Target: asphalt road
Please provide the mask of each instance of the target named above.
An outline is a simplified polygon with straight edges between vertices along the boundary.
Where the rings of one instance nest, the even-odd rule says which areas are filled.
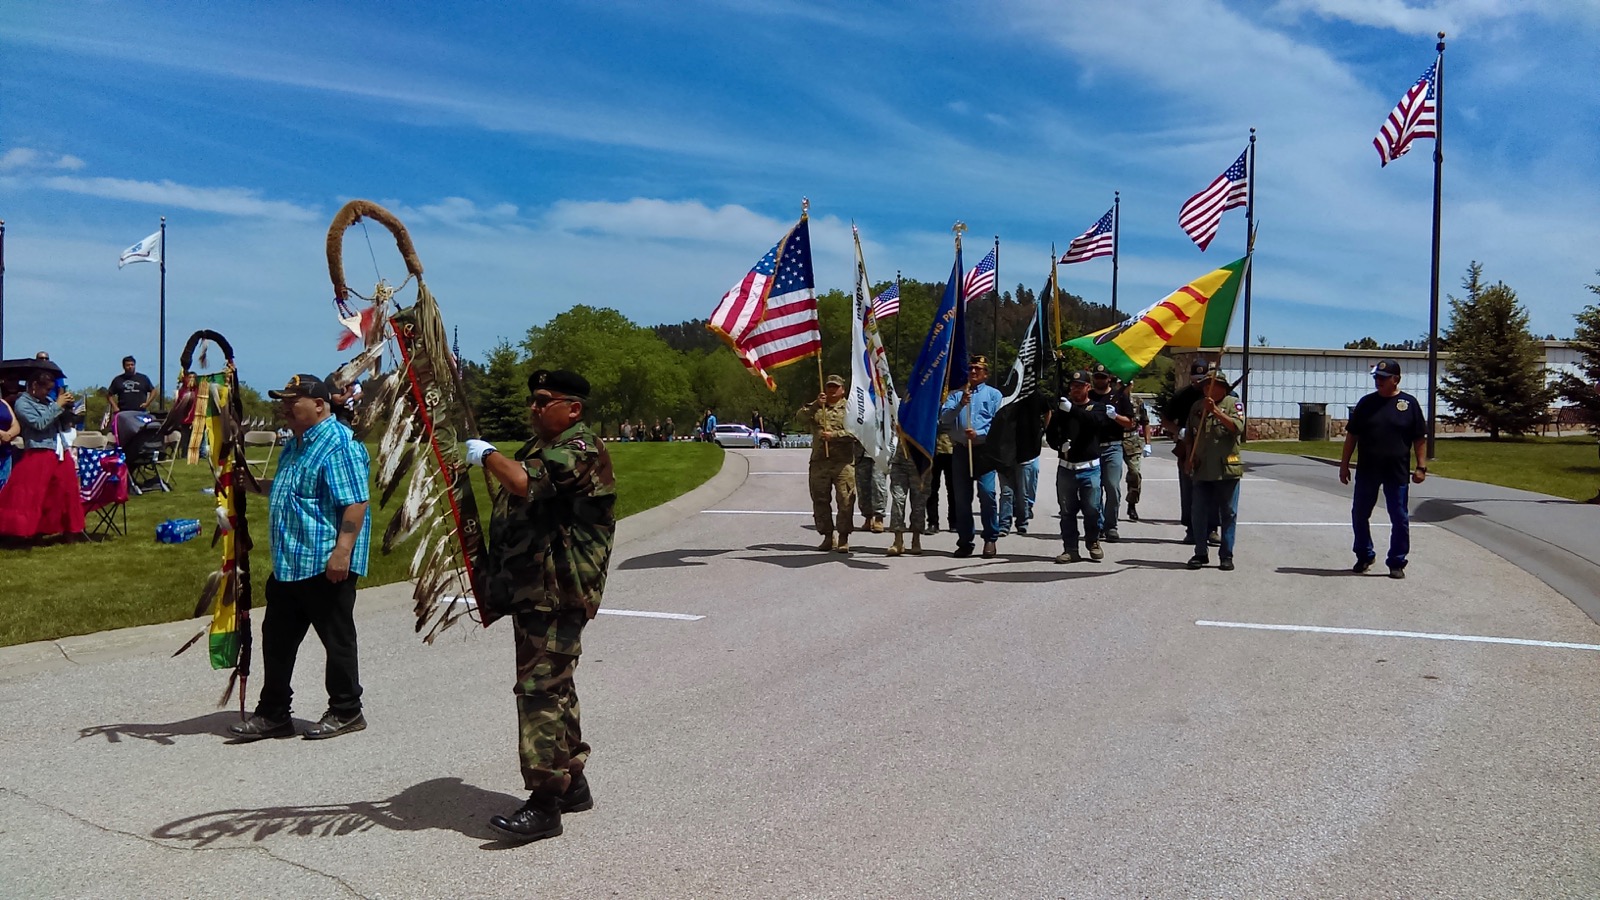
[[[403,588],[365,591],[359,609],[369,730],[330,741],[227,745],[219,735],[235,715],[213,710],[224,679],[197,655],[166,659],[192,624],[0,651],[0,895],[9,897],[242,896],[347,897],[1600,897],[1600,626],[1539,578],[1433,522],[1416,529],[1409,579],[1349,575],[1348,498],[1257,467],[1244,484],[1237,572],[1183,570],[1171,458],[1150,459],[1143,524],[1130,524],[1103,563],[1057,566],[1052,465],[1046,463],[1033,535],[1005,537],[997,561],[951,559],[952,535],[929,538],[932,555],[887,559],[888,536],[858,535],[852,556],[812,551],[802,450],[737,452],[714,484],[624,525],[605,599],[609,610],[684,614],[697,620],[604,615],[590,626],[578,675],[597,808],[567,818],[563,837],[522,847],[497,842],[484,819],[519,805],[508,627],[460,629],[425,647],[413,634]],[[303,722],[320,715],[320,647],[308,640],[297,680]],[[1238,624],[1360,629],[1375,633],[1262,630]],[[1503,637],[1547,644],[1448,640],[1393,634]]]

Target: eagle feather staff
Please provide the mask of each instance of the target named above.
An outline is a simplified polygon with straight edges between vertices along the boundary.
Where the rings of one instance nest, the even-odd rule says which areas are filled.
[[[387,348],[399,359],[398,372],[377,377],[357,425],[362,437],[376,437],[379,447],[375,465],[380,506],[386,506],[408,474],[412,478],[399,509],[383,536],[385,553],[412,534],[421,543],[411,565],[417,630],[430,642],[469,610],[467,603],[446,602],[458,598],[485,596],[479,589],[486,558],[484,535],[460,442],[478,433],[436,300],[423,280],[423,268],[405,226],[385,208],[365,200],[353,200],[341,209],[329,227],[326,249],[338,318],[353,333],[359,333],[364,350],[337,373],[342,385],[378,369]],[[345,282],[342,261],[343,232],[362,218],[371,218],[389,230],[416,286],[416,300],[409,308],[397,305],[394,291],[380,281],[370,308],[357,313],[350,305],[351,290]],[[434,514],[443,505],[448,515]],[[485,625],[493,616],[483,613]]]
[[[212,613],[210,626],[178,649],[172,656],[181,654],[206,634],[212,669],[232,668],[233,672],[218,705],[225,706],[237,684],[242,718],[251,660],[252,640],[249,614],[252,606],[249,552],[253,546],[246,515],[246,495],[259,487],[247,461],[243,441],[243,408],[233,351],[227,339],[215,331],[199,330],[191,335],[180,357],[180,381],[195,373],[200,391],[176,404],[169,414],[162,430],[173,429],[194,411],[193,420],[208,439],[215,470],[216,529],[213,534],[213,546],[221,545],[221,567],[208,576],[197,602],[195,616]],[[223,371],[204,375],[191,369],[198,346],[203,367],[207,342],[216,344],[226,358]],[[202,436],[191,434],[191,447],[197,450]]]

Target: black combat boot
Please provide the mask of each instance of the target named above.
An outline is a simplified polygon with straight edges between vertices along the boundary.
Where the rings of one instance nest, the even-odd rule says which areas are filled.
[[[1136,522],[1140,521],[1135,502],[1129,501],[1127,509],[1127,518],[1131,521]]]
[[[560,813],[573,813],[591,810],[594,805],[590,788],[585,775],[580,772],[571,778],[568,788],[561,796],[559,802]]]
[[[560,835],[563,831],[559,806],[560,798],[534,795],[510,817],[497,815],[490,818],[489,824],[492,828],[514,840],[533,841]]]

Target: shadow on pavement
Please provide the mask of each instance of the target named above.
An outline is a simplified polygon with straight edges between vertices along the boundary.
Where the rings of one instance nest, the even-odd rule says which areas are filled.
[[[1434,498],[1426,500],[1418,504],[1412,512],[1410,521],[1422,523],[1436,523],[1448,521],[1464,516],[1483,516],[1483,512],[1467,505],[1453,501]]]
[[[1364,575],[1353,572],[1349,567],[1331,568],[1289,567],[1279,567],[1275,571],[1279,573],[1324,577],[1365,577]]]
[[[634,557],[620,563],[616,568],[624,570],[678,567],[704,566],[706,563],[692,558],[716,556],[729,551],[723,550],[705,550],[675,549]]]
[[[742,557],[740,558],[767,563],[791,569],[800,569],[836,563],[852,568],[878,570],[887,569],[886,565],[859,559],[856,554],[842,554],[830,551],[819,551],[813,546],[784,544],[759,544],[748,546],[747,550],[768,554],[786,554]]]
[[[386,800],[311,806],[284,806],[259,809],[226,809],[182,818],[156,828],[151,836],[160,840],[189,842],[199,849],[225,839],[246,838],[257,843],[280,833],[304,837],[333,837],[362,832],[380,827],[396,831],[444,830],[457,832],[472,838],[496,840],[499,836],[486,825],[489,815],[509,813],[521,805],[524,799],[467,785],[458,778],[437,778],[415,785]]]
[[[1185,561],[1175,560],[1118,559],[1113,562],[1130,567],[1162,569],[1171,570],[1182,570],[1187,568]]]
[[[987,571],[965,572],[961,569],[936,570],[925,573],[927,580],[944,583],[984,583],[1007,584],[1032,583],[1041,584],[1067,581],[1113,574],[1121,569],[1088,568],[1086,563],[1077,568],[1063,566],[1057,570],[1041,572]]]
[[[149,741],[165,745],[173,745],[175,737],[193,735],[209,735],[226,738],[228,726],[242,720],[237,710],[220,710],[209,714],[173,723],[121,723],[86,727],[80,729],[79,740],[90,737],[104,736],[109,743],[120,743],[125,738]]]

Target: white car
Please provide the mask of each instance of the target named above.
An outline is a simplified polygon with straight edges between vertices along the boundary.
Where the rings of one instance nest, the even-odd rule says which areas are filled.
[[[738,424],[718,424],[713,437],[713,442],[722,447],[738,447],[770,449],[778,444],[776,436],[766,432],[757,431],[747,426]]]

